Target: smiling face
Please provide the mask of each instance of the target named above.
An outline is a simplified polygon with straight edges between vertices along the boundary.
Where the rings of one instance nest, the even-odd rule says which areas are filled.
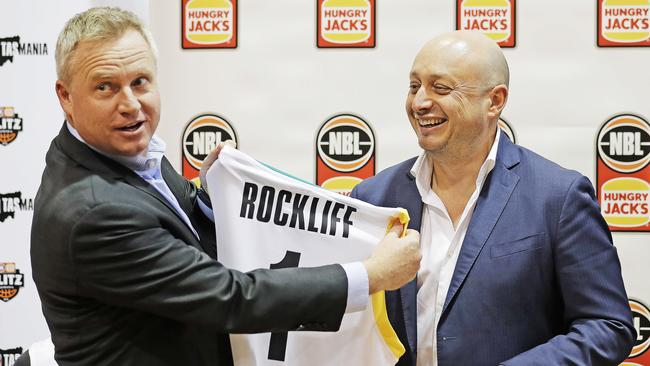
[[[427,43],[417,55],[411,68],[409,88],[405,107],[411,125],[417,136],[419,145],[433,157],[444,158],[461,158],[487,154],[494,138],[496,122],[507,98],[507,88],[501,81],[499,65],[494,65],[494,60],[499,61],[499,57],[495,57],[489,53],[500,52],[482,36],[458,32],[454,32],[437,38]]]
[[[148,44],[138,31],[128,30],[117,39],[106,41],[83,41],[78,44],[70,62],[71,75],[70,80],[58,80],[56,84],[57,95],[69,121],[87,143],[105,153],[132,156],[144,153],[158,125],[160,114],[160,98],[156,77],[156,64]]]

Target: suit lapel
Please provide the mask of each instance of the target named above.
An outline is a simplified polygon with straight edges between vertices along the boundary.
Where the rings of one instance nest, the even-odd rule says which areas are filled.
[[[400,206],[408,210],[410,218],[409,228],[420,231],[423,203],[415,182],[415,178],[411,175],[409,171],[395,188],[393,206]],[[415,354],[417,346],[417,292],[416,279],[413,280],[399,289],[403,312],[406,332],[409,345]]]
[[[69,131],[65,123],[64,123],[58,137],[60,141],[56,142],[58,148],[72,160],[92,171],[96,172],[116,180],[121,180],[158,200],[162,204],[168,208],[188,229],[190,233],[189,237],[196,238],[187,224],[164,196],[152,186],[131,170],[119,163],[93,150],[73,136]]]
[[[485,244],[519,180],[519,176],[509,170],[520,162],[516,148],[503,133],[500,138],[495,167],[487,178],[477,201],[455,268],[442,312],[441,317],[444,317],[450,303],[456,295],[463,283]]]

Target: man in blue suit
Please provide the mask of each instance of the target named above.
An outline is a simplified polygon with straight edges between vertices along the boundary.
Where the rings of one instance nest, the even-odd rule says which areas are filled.
[[[382,206],[405,206],[411,215],[410,228],[421,230],[422,261],[417,279],[398,290],[386,293],[389,317],[407,351],[397,365],[616,365],[626,358],[633,344],[634,331],[618,258],[607,226],[600,214],[589,179],[576,172],[567,170],[524,148],[514,145],[496,126],[508,97],[509,71],[504,55],[495,43],[479,33],[453,31],[430,40],[417,55],[412,65],[406,111],[423,152],[419,156],[389,168],[356,187],[351,196]]]

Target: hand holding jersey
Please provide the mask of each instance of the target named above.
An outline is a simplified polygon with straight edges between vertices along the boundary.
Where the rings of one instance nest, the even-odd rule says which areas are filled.
[[[398,288],[414,279],[419,269],[421,257],[419,242],[419,233],[413,229],[404,230],[402,225],[396,220],[381,242],[375,247],[370,258],[363,262],[367,272],[370,294],[384,290],[393,290]],[[224,146],[236,147],[232,140],[228,140],[217,145],[205,158],[200,173],[200,180],[203,188],[209,192],[208,185],[207,173],[217,159]]]
[[[378,245],[374,249],[371,257],[363,262],[368,273],[369,283],[369,293],[372,294],[378,291],[387,290],[395,290],[414,279],[420,265],[421,255],[419,245],[419,233],[411,229],[407,229],[404,235],[403,225],[397,222]]]
[[[339,328],[336,333],[314,332],[285,332],[230,336],[235,366],[308,364],[327,365],[394,365],[405,350],[388,321],[383,290],[399,287],[413,278],[419,266],[418,232],[410,230],[403,238],[399,237],[408,221],[408,214],[405,209],[377,207],[288,176],[258,162],[238,150],[226,147],[220,153],[219,158],[207,174],[211,189],[210,195],[215,206],[215,221],[219,259],[225,266],[245,272],[263,268],[314,267],[337,263],[358,263],[364,260],[371,297],[371,307],[365,299],[361,306],[344,315]],[[317,323],[297,324],[295,330],[327,330]],[[349,294],[348,298],[360,296],[363,301],[365,287],[354,286],[351,280],[348,285],[355,295]]]

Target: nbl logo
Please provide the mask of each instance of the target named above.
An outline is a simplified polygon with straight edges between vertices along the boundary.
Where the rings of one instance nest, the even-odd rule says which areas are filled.
[[[650,309],[639,301],[630,299],[629,301],[629,305],[632,311],[633,319],[633,323],[636,333],[635,343],[627,360],[621,365],[647,365],[650,360],[650,353],[646,352],[650,346]]]
[[[318,153],[320,157],[330,168],[343,172],[348,172],[356,170],[366,164],[372,155],[374,148],[374,136],[368,125],[361,119],[352,115],[340,115],[334,117],[327,121],[320,131],[318,138]]]
[[[342,193],[349,193],[355,185],[364,179],[374,175],[375,159],[375,141],[373,132],[368,124],[364,120],[357,116],[349,114],[342,114],[333,117],[326,121],[320,129],[317,136],[317,161],[316,178],[317,184],[325,188]]]
[[[16,267],[15,263],[11,262],[7,262],[3,263],[0,262],[0,300],[7,302],[12,299],[17,295],[20,288],[24,286],[23,280],[24,276]]]
[[[221,141],[232,140],[237,144],[237,137],[235,132],[231,125],[224,119],[214,114],[204,114],[194,118],[187,126],[183,135],[182,149],[183,153],[182,162],[182,174],[188,179],[193,179],[197,177],[201,168],[203,160]]]
[[[597,140],[597,182],[598,196],[601,212],[608,224],[611,231],[650,231],[650,155],[650,125],[641,117],[631,114],[621,114],[610,119],[601,127]]]
[[[598,138],[598,152],[600,157],[607,166],[616,171],[622,173],[632,173],[640,170],[647,166],[650,161],[650,124],[639,116],[629,114],[625,114],[611,118],[601,129]]]

